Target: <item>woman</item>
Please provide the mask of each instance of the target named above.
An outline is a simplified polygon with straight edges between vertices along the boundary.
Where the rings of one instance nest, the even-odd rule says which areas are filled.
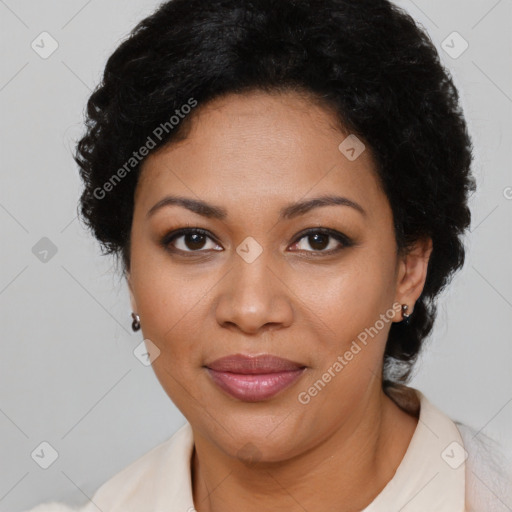
[[[401,10],[386,1],[310,0],[171,0],[139,24],[108,60],[103,80],[88,102],[87,132],[78,145],[76,157],[85,186],[80,213],[106,252],[119,256],[130,290],[134,331],[141,329],[152,366],[165,391],[188,420],[183,428],[101,486],[83,510],[121,511],[156,510],[218,512],[265,510],[418,511],[511,510],[510,474],[480,435],[442,414],[420,391],[405,386],[423,342],[434,326],[437,296],[464,261],[463,235],[471,220],[467,200],[475,185],[471,175],[472,147],[455,88],[427,35]],[[33,511],[68,509],[60,504],[46,504]]]

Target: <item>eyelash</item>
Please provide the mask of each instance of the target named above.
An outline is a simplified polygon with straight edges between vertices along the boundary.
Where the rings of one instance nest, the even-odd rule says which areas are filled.
[[[327,251],[321,250],[304,251],[298,250],[301,252],[311,253],[310,256],[315,257],[326,255],[331,255],[354,245],[354,242],[347,236],[335,230],[327,228],[311,228],[298,234],[291,245],[295,245],[303,239],[314,234],[328,235],[333,238],[341,244],[341,246]],[[184,251],[171,246],[176,239],[187,234],[199,234],[204,236],[217,243],[215,239],[206,230],[199,228],[182,228],[166,234],[161,240],[161,245],[167,250],[174,253],[179,253],[183,254],[187,257],[196,253],[207,252],[212,250],[205,250],[201,249]]]

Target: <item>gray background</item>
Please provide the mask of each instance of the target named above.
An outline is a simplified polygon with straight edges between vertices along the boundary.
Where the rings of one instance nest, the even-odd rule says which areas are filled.
[[[1,142],[2,186],[0,190],[0,222],[2,229],[0,284],[2,351],[0,362],[0,511],[20,511],[50,499],[83,504],[105,480],[152,447],[168,438],[185,420],[161,388],[151,368],[143,366],[132,354],[143,335],[132,333],[127,288],[114,267],[112,259],[101,256],[98,246],[76,219],[76,207],[81,185],[71,153],[74,142],[82,131],[82,114],[87,98],[100,77],[106,59],[132,27],[159,4],[152,0],[56,1],[0,0],[0,28],[3,60],[0,72]],[[460,90],[476,151],[475,171],[479,188],[471,203],[473,219],[465,265],[441,300],[436,328],[417,367],[413,384],[448,415],[502,441],[512,452],[512,274],[510,265],[512,244],[512,177],[510,163],[512,104],[511,65],[512,0],[452,1],[405,0],[397,2],[426,27]],[[46,30],[60,45],[53,54],[44,60],[30,45]],[[45,440],[60,454],[46,471],[30,455]],[[456,30],[470,45],[463,54],[454,59],[441,48],[445,39],[455,52],[462,47],[450,34]],[[56,254],[42,252],[53,244]]]

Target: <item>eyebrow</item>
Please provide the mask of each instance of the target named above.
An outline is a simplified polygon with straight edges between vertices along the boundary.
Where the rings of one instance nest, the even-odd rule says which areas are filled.
[[[345,197],[333,195],[326,195],[315,198],[296,202],[283,207],[280,211],[279,220],[291,219],[305,214],[315,208],[334,205],[351,207],[359,212],[364,216],[368,215],[361,205]],[[175,205],[180,206],[204,217],[224,220],[227,216],[227,210],[219,206],[212,205],[204,201],[181,196],[166,196],[150,208],[145,217],[150,217],[158,210],[165,207]]]

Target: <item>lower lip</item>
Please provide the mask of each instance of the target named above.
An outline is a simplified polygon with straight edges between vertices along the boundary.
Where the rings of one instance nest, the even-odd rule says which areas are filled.
[[[233,397],[243,401],[252,402],[262,401],[270,398],[291,385],[301,376],[305,369],[303,368],[297,370],[263,374],[239,374],[228,372],[217,371],[207,368],[207,369],[213,380],[219,387]]]

